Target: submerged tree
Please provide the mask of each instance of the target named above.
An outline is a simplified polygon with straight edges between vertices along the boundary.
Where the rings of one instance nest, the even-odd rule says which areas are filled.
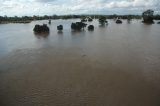
[[[104,23],[108,24],[108,21],[105,19],[108,19],[104,16],[100,16],[99,19],[99,23],[102,25],[106,24]]]
[[[77,23],[72,23],[71,25],[71,29],[74,30],[79,30],[83,29],[88,25],[82,22],[75,22]]]
[[[37,24],[37,26],[36,24],[33,30],[35,33],[40,33],[49,32],[49,28],[46,24],[40,25]]]
[[[150,9],[145,11],[142,13],[143,21],[143,23],[154,23],[153,18],[154,11]]]
[[[88,28],[89,31],[93,31],[94,30],[94,26],[93,25],[89,25]]]
[[[92,17],[88,17],[88,22],[92,22],[93,21]]]
[[[62,31],[63,30],[63,26],[62,25],[58,25],[60,26],[57,26],[57,30]]]
[[[87,22],[87,18],[86,17],[82,17],[81,20],[81,22]]]
[[[51,20],[49,20],[48,23],[51,24]]]
[[[117,24],[122,24],[122,20],[118,19],[116,21]]]

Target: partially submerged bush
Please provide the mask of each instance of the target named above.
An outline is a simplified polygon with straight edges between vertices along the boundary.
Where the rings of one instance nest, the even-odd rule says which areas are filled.
[[[99,23],[102,24],[106,24],[104,23],[108,24],[108,20],[107,22],[106,17],[102,16],[103,17],[99,17]]]
[[[57,30],[61,31],[62,29],[63,31],[63,27],[64,26],[61,25],[57,26]]]
[[[90,16],[88,19],[88,22],[92,22],[93,20]]]
[[[75,22],[77,23],[72,23],[71,25],[71,29],[74,30],[80,30],[85,28],[87,24],[86,24],[82,22]]]
[[[50,21],[49,19],[48,24],[51,24],[51,20]]]
[[[145,10],[142,14],[143,20],[142,22],[144,23],[148,23],[150,24],[154,23],[153,18],[154,11],[150,9],[146,11]]]
[[[33,30],[34,32],[38,33],[49,32],[49,28],[46,24],[40,25],[37,24],[37,26],[36,24]]]
[[[160,22],[157,22],[157,24],[160,24]]]
[[[88,30],[94,30],[94,26],[93,25],[89,25],[88,28]]]
[[[119,19],[117,19],[116,22],[117,24],[121,24],[123,22]]]
[[[86,18],[82,18],[81,21],[82,22],[87,22],[87,19]]]

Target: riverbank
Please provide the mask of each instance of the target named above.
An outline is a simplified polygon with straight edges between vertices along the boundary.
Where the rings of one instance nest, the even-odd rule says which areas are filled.
[[[1,21],[0,24],[4,24],[15,23],[29,23],[33,22],[29,20],[27,21]]]

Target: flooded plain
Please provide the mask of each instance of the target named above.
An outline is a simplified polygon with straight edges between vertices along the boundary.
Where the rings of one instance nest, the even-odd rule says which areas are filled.
[[[52,24],[48,25],[50,28],[50,33],[46,35],[35,35],[33,32],[33,28],[35,24],[49,23],[47,20],[39,21],[34,21],[29,24],[0,24],[0,106],[160,106],[160,25],[156,24],[150,25],[141,24],[141,20],[134,20],[129,23],[125,20],[123,20],[123,24],[115,24],[114,20],[109,20],[109,24],[106,26],[100,26],[97,20],[86,23],[95,25],[95,31],[90,31],[86,30],[77,32],[71,31],[70,26],[72,22],[80,21],[78,19],[74,20],[52,20]],[[63,32],[57,32],[56,26],[62,24],[64,28]]]

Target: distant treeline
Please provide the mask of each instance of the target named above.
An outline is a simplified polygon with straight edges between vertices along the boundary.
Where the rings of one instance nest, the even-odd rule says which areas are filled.
[[[56,15],[48,16],[49,15],[39,16],[34,16],[36,15],[32,16],[24,16],[20,17],[16,16],[12,17],[4,16],[0,16],[0,23],[5,22],[19,22],[17,21],[21,22],[19,21],[23,22],[27,21],[30,22],[28,21],[39,20],[58,19],[74,19],[79,18],[90,17],[94,19],[97,19],[101,17],[106,17],[108,19],[114,19],[118,18],[125,19],[140,19],[143,17],[140,15],[119,15],[113,14],[115,15],[59,15],[61,16]],[[153,19],[154,18],[156,20],[160,20],[160,15],[154,15]]]

